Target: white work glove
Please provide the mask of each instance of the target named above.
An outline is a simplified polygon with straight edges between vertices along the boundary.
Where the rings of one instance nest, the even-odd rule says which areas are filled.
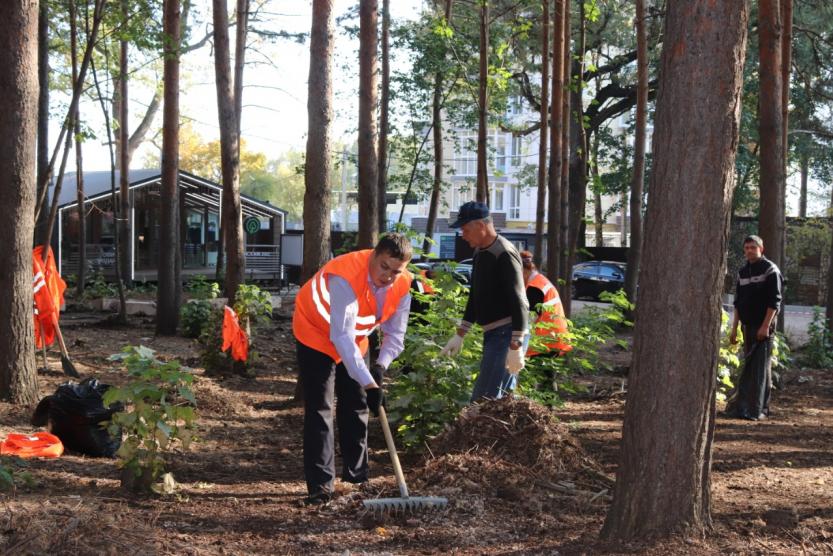
[[[512,349],[510,348],[507,354],[505,365],[510,374],[514,375],[518,374],[525,365],[524,356],[522,349]]]
[[[448,356],[453,357],[460,353],[462,349],[463,343],[464,338],[458,334],[455,333],[452,337],[447,343],[440,353],[441,356]]]

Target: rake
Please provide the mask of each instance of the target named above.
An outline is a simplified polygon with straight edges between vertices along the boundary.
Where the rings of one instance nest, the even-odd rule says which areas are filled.
[[[369,510],[384,512],[412,511],[428,509],[439,509],[447,506],[448,500],[443,497],[411,497],[409,493],[396,450],[384,407],[380,405],[379,412],[379,418],[384,434],[400,493],[400,497],[394,498],[382,498],[363,501],[364,507]]]

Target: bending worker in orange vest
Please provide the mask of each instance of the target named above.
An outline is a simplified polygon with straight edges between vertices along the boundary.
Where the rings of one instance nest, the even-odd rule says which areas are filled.
[[[409,291],[412,277],[406,269],[412,255],[410,242],[403,234],[393,233],[381,238],[375,248],[348,253],[330,260],[302,287],[297,296],[293,322],[299,367],[304,390],[304,470],[308,491],[307,504],[327,503],[332,497],[335,477],[333,415],[334,395],[339,399],[335,413],[343,462],[341,479],[351,483],[362,483],[368,479],[367,433],[368,409],[376,416],[384,399],[381,388],[384,371],[403,350],[411,299]],[[372,366],[368,365],[368,337],[378,326],[384,335],[378,358]]]
[[[523,276],[526,287],[526,294],[530,309],[537,314],[532,329],[535,336],[542,337],[544,343],[550,350],[546,352],[539,352],[529,348],[526,355],[533,356],[554,353],[561,355],[573,349],[564,335],[568,332],[567,319],[557,289],[548,278],[539,272],[533,261],[533,254],[528,251],[521,251],[521,255]],[[546,326],[536,326],[542,324]]]

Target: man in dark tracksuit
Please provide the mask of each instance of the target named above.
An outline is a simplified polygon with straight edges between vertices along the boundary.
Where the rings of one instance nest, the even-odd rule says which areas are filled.
[[[475,249],[471,287],[464,315],[456,334],[450,339],[440,354],[454,356],[462,350],[463,338],[475,322],[483,328],[483,353],[479,372],[470,400],[476,401],[482,398],[499,398],[514,389],[518,374],[524,365],[523,341],[528,329],[529,308],[525,292],[520,255],[510,242],[497,234],[490,218],[488,207],[484,203],[468,202],[461,207],[456,221],[450,227],[461,228],[463,238]]]
[[[763,256],[763,242],[759,236],[751,235],[744,239],[744,255],[748,262],[738,272],[734,305],[735,309],[730,337],[731,343],[736,343],[738,323],[742,325],[744,344],[744,367],[735,393],[727,406],[727,413],[732,416],[752,420],[764,419],[768,414],[771,389],[771,361],[775,320],[782,301],[782,276],[777,266]]]

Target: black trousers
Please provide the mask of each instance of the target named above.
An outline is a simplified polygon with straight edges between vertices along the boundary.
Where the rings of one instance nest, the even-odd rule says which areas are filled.
[[[755,419],[769,414],[772,378],[771,363],[773,344],[772,336],[762,341],[756,340],[757,326],[749,326],[743,325],[744,345],[743,344],[744,358],[743,369],[734,394],[727,404],[726,412],[730,415],[742,418]]]
[[[333,406],[337,397],[335,416],[339,434],[339,443],[342,455],[342,480],[357,483],[367,481],[368,472],[367,435],[368,411],[365,390],[349,376],[343,363],[336,364],[330,356],[296,342],[297,356],[304,389],[305,403],[303,434],[303,450],[304,472],[309,494],[332,492],[335,475],[335,464]]]

